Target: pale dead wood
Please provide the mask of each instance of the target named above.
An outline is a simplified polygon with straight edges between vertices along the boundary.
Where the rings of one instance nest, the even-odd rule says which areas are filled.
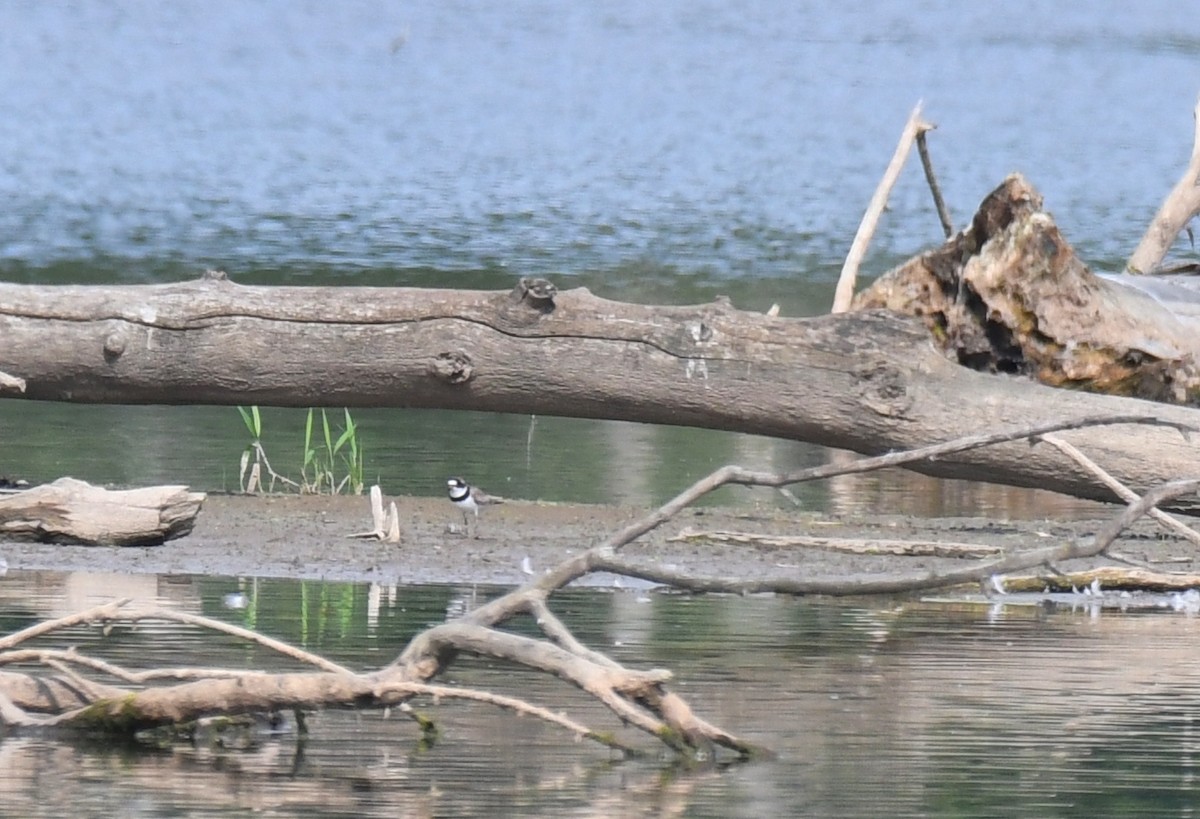
[[[845,260],[836,288],[831,313],[842,313],[849,310],[853,299],[857,275],[879,221],[886,207],[888,198],[903,168],[905,161],[917,135],[931,127],[920,119],[922,104],[918,103],[909,116],[894,153],[868,205]]]
[[[154,546],[189,533],[207,495],[188,491],[186,486],[163,486],[124,490],[109,490],[70,478],[61,478],[51,483],[31,488],[15,495],[0,498],[0,533],[9,538],[89,545]]]
[[[350,670],[325,658],[286,643],[238,626],[218,620],[163,607],[153,607],[121,613],[118,617],[125,620],[163,620],[177,622],[224,633],[258,644],[280,654],[331,673],[352,674]]]
[[[1025,374],[1047,385],[1115,396],[1126,395],[1157,402],[1196,406],[1200,399],[1200,317],[1194,308],[1191,288],[1164,280],[1130,276],[1114,277],[1095,274],[1075,251],[1044,206],[1042,196],[1020,174],[1013,174],[983,199],[966,228],[941,245],[888,270],[854,298],[856,310],[885,308],[921,319],[931,339],[949,357],[978,371]],[[1105,466],[1133,488],[1145,485],[1123,479],[1115,461],[1104,455]],[[1157,482],[1195,471],[1187,467],[1160,475]],[[965,393],[956,393],[958,407],[973,402]]]
[[[771,317],[734,309],[727,301],[693,306],[638,305],[599,298],[581,288],[558,291],[549,313],[513,300],[509,292],[414,288],[260,287],[205,280],[164,285],[52,286],[0,284],[0,369],[26,376],[28,399],[86,402],[310,406],[315,399],[332,406],[363,407],[397,406],[594,418],[705,427],[804,441],[871,455],[1036,419],[1149,412],[1147,404],[975,373],[945,358],[920,321],[883,310],[806,318]],[[1016,445],[988,448],[910,466],[927,474],[1041,488],[1109,502],[1114,496],[1081,470],[1062,470],[1059,454]],[[1200,451],[1166,434],[1116,427],[1092,452],[1112,474],[1136,491],[1200,469]],[[1154,407],[1162,417],[1199,425],[1200,409]],[[113,335],[122,340],[109,362],[99,354]],[[199,361],[182,353],[193,348],[209,351]]]
[[[1053,434],[1043,434],[1039,439],[1053,446],[1094,475],[1099,480],[1127,503],[1137,501],[1138,495],[1117,480],[1072,444]],[[1176,518],[1154,507],[1148,514],[1171,531],[1184,537],[1196,545],[1200,546],[1200,534]]]
[[[1041,575],[1009,575],[1004,577],[1003,582],[1006,592],[1039,592],[1045,590],[1066,590],[1087,588],[1097,581],[1104,590],[1117,591],[1125,590],[1156,591],[1180,591],[1200,587],[1200,574],[1159,572],[1148,569],[1112,566],[1103,566],[1090,569],[1060,573],[1048,573]]]
[[[25,392],[26,386],[25,380],[0,371],[0,395],[7,393],[21,394]]]
[[[369,498],[372,521],[372,530],[351,534],[347,537],[361,539],[375,539],[385,542],[400,543],[399,517],[396,505],[392,500],[387,511],[383,511],[382,490],[378,485],[372,485],[369,494]]]
[[[686,528],[666,540],[672,542],[689,541],[704,541],[745,544],[780,549],[816,548],[860,554],[883,555],[932,556],[962,558],[978,558],[994,555],[1003,551],[1000,547],[983,544],[934,541],[896,540],[872,538],[841,538],[798,535],[779,535],[759,533]]]
[[[1193,111],[1195,126],[1193,145],[1189,163],[1183,175],[1166,197],[1126,265],[1127,272],[1134,274],[1150,273],[1160,265],[1181,231],[1200,210],[1200,99]]]

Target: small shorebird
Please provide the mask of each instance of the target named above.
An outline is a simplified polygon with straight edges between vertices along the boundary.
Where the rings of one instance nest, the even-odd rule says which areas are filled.
[[[470,533],[470,522],[469,513],[473,513],[474,519],[478,520],[480,506],[504,502],[499,498],[491,497],[477,488],[470,485],[460,478],[454,477],[447,480],[447,488],[449,499],[463,512],[464,525]]]

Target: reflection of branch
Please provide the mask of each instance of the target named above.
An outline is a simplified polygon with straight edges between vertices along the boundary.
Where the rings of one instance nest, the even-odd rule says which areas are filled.
[[[351,674],[350,670],[345,667],[319,656],[261,634],[218,620],[165,608],[158,607],[139,610],[127,617],[132,620],[157,619],[179,622],[229,634],[258,644],[284,655],[329,672]]]

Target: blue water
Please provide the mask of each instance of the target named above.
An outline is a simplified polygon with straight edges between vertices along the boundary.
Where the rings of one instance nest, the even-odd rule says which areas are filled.
[[[1186,4],[1106,2],[1068,10],[1034,2],[865,4],[693,3],[302,3],[187,0],[173,3],[13,2],[0,5],[0,97],[7,115],[0,133],[0,274],[21,280],[150,281],[223,265],[237,278],[270,281],[404,281],[422,270],[451,286],[477,272],[545,272],[596,279],[635,264],[682,275],[828,281],[836,269],[909,111],[919,99],[938,128],[930,141],[951,209],[961,224],[982,196],[1011,170],[1022,170],[1040,188],[1071,239],[1099,264],[1112,267],[1128,254],[1156,205],[1187,162],[1199,45]],[[897,190],[867,266],[875,271],[938,240],[939,229],[915,163]]]
[[[1184,4],[1108,2],[1066,9],[1034,2],[873,4],[638,2],[574,3],[320,2],[14,2],[0,3],[0,278],[22,283],[179,281],[215,266],[246,283],[381,284],[509,289],[516,276],[535,272],[621,300],[690,304],[728,293],[739,307],[803,315],[825,312],[846,250],[910,109],[923,99],[934,161],[957,224],[1007,173],[1022,170],[1042,192],[1069,238],[1098,269],[1118,269],[1189,155],[1199,42]],[[820,461],[823,450],[720,433],[644,430],[632,425],[396,410],[360,414],[368,477],[397,493],[435,494],[451,472],[520,496],[584,501],[660,500],[735,456],[754,469]],[[0,473],[41,481],[67,474],[100,483],[184,482],[204,489],[234,489],[245,433],[231,408],[100,408],[0,401]],[[898,184],[865,263],[868,278],[940,240],[941,232],[915,159]],[[304,421],[280,410],[267,423],[276,469],[298,478]],[[893,508],[922,506],[931,484],[899,486]],[[628,468],[656,479],[623,494]],[[596,455],[549,466],[577,446]]]

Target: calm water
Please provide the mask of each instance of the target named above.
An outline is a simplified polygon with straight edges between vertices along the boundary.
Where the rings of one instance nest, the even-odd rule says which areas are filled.
[[[787,316],[822,313],[858,221],[912,106],[923,98],[939,176],[958,224],[1009,171],[1022,170],[1039,187],[1069,238],[1099,270],[1117,270],[1189,157],[1199,41],[1187,3],[1052,4],[685,2],[312,2],[193,0],[170,2],[0,2],[0,279],[19,282],[141,283],[180,280],[219,266],[240,282],[502,288],[528,273],[631,302],[691,303],[726,294],[747,310],[779,303]],[[780,760],[697,774],[613,760],[542,726],[470,707],[440,707],[446,741],[418,752],[408,726],[372,715],[322,714],[302,750],[289,737],[240,752],[95,748],[16,738],[0,740],[0,812],[12,815],[354,815],[1005,816],[1191,815],[1196,774],[1196,621],[1180,615],[1089,615],[785,599],[574,594],[557,605],[582,636],[637,667],[668,665],[702,714],[780,750]],[[721,433],[520,416],[382,411],[359,414],[368,477],[395,494],[435,494],[452,472],[509,496],[584,501],[659,501],[723,462],[782,469],[822,462],[828,453],[810,446]],[[14,575],[0,581],[5,631],[85,604],[97,591],[165,598],[184,608],[239,620],[365,668],[387,661],[414,630],[468,604],[473,590],[245,582],[255,605],[230,612],[220,602],[237,583],[223,579]],[[0,400],[0,472],[40,481],[67,474],[101,483],[185,482],[202,489],[233,489],[245,434],[232,408],[46,406]],[[1020,492],[873,475],[813,489],[804,501],[817,508],[995,515],[1067,514],[1071,509]],[[865,263],[871,275],[939,241],[940,230],[916,166],[907,170]],[[274,660],[224,640],[146,628],[105,647],[117,661],[143,658],[151,644],[163,662],[262,665]],[[277,470],[296,476],[304,413],[266,409],[266,446]],[[603,724],[592,705],[543,679],[512,678],[515,689]],[[465,684],[496,682],[483,664],[462,663],[450,677]],[[60,639],[91,650],[98,636],[88,631]]]
[[[536,722],[465,704],[422,705],[443,726],[443,740],[422,750],[406,720],[334,711],[312,716],[312,737],[300,747],[290,734],[237,750],[179,745],[159,751],[90,746],[11,737],[0,739],[0,814],[18,816],[123,815],[498,816],[1154,816],[1192,816],[1200,752],[1195,714],[1200,706],[1200,672],[1194,660],[1200,620],[1177,613],[1126,614],[1013,607],[957,607],[883,600],[839,601],[577,592],[557,597],[554,606],[581,638],[635,668],[668,667],[677,673],[676,687],[705,717],[778,751],[777,760],[691,773],[660,761],[624,762]],[[492,594],[488,589],[378,586],[202,578],[124,578],[43,573],[10,575],[0,582],[0,622],[6,631],[121,593],[254,627],[362,670],[386,664],[413,633]],[[103,639],[96,629],[75,629],[37,644],[71,646],[136,666],[152,651],[157,664],[283,668],[278,658],[227,639],[173,626],[149,626]],[[604,709],[555,681],[466,660],[452,667],[446,681],[523,696],[599,727],[615,728]],[[228,610],[223,596],[240,588],[247,594],[247,608]]]
[[[164,3],[12,2],[0,4],[0,171],[0,278],[22,282],[159,282],[187,278],[216,265],[243,282],[508,288],[517,275],[537,273],[625,300],[686,304],[728,292],[739,306],[762,310],[777,301],[789,315],[823,312],[854,229],[912,105],[924,99],[942,184],[959,223],[1008,171],[1022,170],[1041,188],[1070,238],[1100,269],[1117,269],[1188,157],[1198,47],[1187,9],[1178,3],[1102,3],[1066,10],[1035,3],[780,4],[775,2],[413,3],[192,0]],[[660,499],[732,457],[761,468],[823,460],[820,449],[729,435],[539,418],[532,436],[528,417],[384,411],[360,414],[368,474],[394,493],[434,494],[447,473],[462,473],[515,495],[562,500]],[[104,483],[186,482],[201,488],[232,488],[245,435],[233,409],[45,407],[6,400],[0,407],[0,472],[39,481],[65,474]],[[866,265],[873,274],[937,241],[941,234],[915,164],[898,187]],[[269,455],[285,475],[298,472],[302,422],[298,414],[268,413]],[[903,485],[888,505],[954,506],[943,490]],[[1001,498],[983,501],[984,511],[1013,505]],[[579,447],[588,458],[562,458]]]

